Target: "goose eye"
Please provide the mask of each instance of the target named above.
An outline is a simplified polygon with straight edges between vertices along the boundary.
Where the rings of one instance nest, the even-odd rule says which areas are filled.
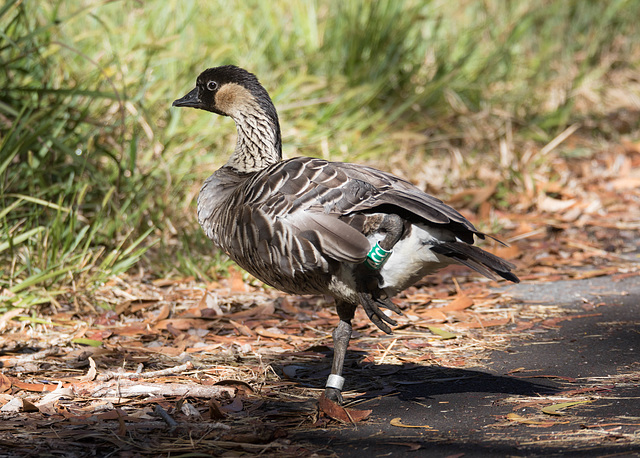
[[[206,86],[209,91],[215,91],[218,87],[218,83],[215,81],[209,81]]]

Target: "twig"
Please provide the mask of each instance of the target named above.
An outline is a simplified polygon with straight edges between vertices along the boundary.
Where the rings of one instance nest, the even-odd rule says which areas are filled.
[[[116,378],[150,378],[176,374],[184,371],[193,369],[194,365],[190,362],[177,366],[161,370],[146,372],[116,372],[110,371],[97,377],[97,381],[107,381]]]
[[[550,142],[541,149],[539,153],[541,156],[545,156],[553,150],[569,137],[582,126],[578,123],[575,123],[567,128]]]
[[[177,427],[178,425],[176,421],[158,404],[156,404],[154,411],[157,415],[161,417],[172,429]]]
[[[391,349],[395,344],[397,342],[398,338],[397,338],[395,339],[394,339],[384,352],[379,361],[378,364],[382,364],[387,355]]]
[[[142,382],[137,382],[124,379],[119,379],[118,381],[107,384],[102,384],[95,389],[90,395],[94,397],[119,397],[126,398],[140,396],[186,396],[202,398],[209,398],[218,397],[224,394],[231,396],[235,395],[235,388],[231,387],[215,385],[211,386],[203,385],[190,385],[175,383],[166,383],[158,384]]]
[[[46,357],[58,354],[60,348],[56,347],[50,347],[35,353],[30,354],[17,357],[16,360],[18,362],[26,362],[44,359]]]

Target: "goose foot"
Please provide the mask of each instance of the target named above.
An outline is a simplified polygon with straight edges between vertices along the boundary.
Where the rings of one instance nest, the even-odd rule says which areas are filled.
[[[389,299],[374,298],[371,293],[359,293],[360,302],[369,318],[379,329],[388,334],[391,334],[391,329],[386,323],[390,324],[393,326],[397,325],[397,322],[386,315],[379,307],[383,307],[393,311],[394,313],[402,314],[402,311]]]

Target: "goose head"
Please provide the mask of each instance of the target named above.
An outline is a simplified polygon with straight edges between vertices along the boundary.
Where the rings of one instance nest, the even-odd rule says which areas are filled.
[[[224,116],[229,116],[233,118],[250,116],[252,112],[259,110],[272,117],[277,115],[270,97],[255,75],[241,68],[231,65],[227,65],[207,69],[198,76],[195,88],[181,98],[174,101],[172,106],[179,107],[190,107],[209,111]]]
[[[236,123],[238,134],[236,148],[226,165],[244,173],[255,172],[281,160],[282,154],[281,135],[277,112],[270,97],[255,75],[241,68],[231,65],[206,69],[198,76],[195,88],[181,98],[174,101],[172,105],[176,107],[190,107],[208,111],[219,115],[231,117]]]

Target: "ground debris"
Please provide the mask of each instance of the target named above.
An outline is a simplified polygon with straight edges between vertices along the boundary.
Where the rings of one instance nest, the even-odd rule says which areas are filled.
[[[31,310],[13,309],[0,316],[2,343],[0,385],[0,445],[18,455],[36,455],[45,450],[81,455],[119,452],[124,455],[185,454],[193,452],[236,455],[293,456],[331,453],[324,447],[290,439],[290,432],[351,426],[375,416],[375,407],[360,410],[351,407],[398,393],[399,389],[423,383],[464,383],[478,376],[491,351],[506,351],[515,337],[542,348],[555,342],[539,341],[536,336],[579,320],[598,317],[602,302],[585,297],[582,313],[569,313],[558,304],[516,300],[494,289],[496,282],[481,280],[464,268],[452,266],[438,275],[428,277],[393,300],[404,311],[392,336],[382,335],[359,309],[354,320],[354,335],[345,367],[350,389],[344,393],[348,410],[321,397],[331,361],[331,334],[338,319],[332,303],[321,297],[288,296],[244,278],[238,270],[208,286],[189,278],[152,279],[121,275],[98,290],[96,300],[113,308],[85,315],[60,299],[54,309],[43,305],[36,320]],[[483,247],[517,264],[517,274],[530,284],[611,276],[611,292],[618,292],[618,283],[639,276],[637,234],[640,224],[640,194],[633,166],[615,174],[616,163],[640,164],[639,152],[630,149],[603,153],[583,165],[566,161],[555,164],[566,183],[539,183],[532,194],[515,196],[509,212],[484,206],[482,196],[496,191],[497,181],[481,193],[465,189],[453,200],[475,199],[478,209],[498,221],[509,247],[489,243]],[[631,443],[637,440],[638,417],[588,423],[580,413],[594,403],[606,401],[613,387],[639,386],[636,371],[600,380],[581,380],[561,374],[537,373],[521,368],[504,375],[511,379],[550,379],[564,388],[557,392],[528,397],[519,394],[499,401],[514,408],[486,428],[492,431],[520,426],[541,432],[538,440],[559,441],[550,430],[573,427],[564,440],[581,445],[594,438]],[[431,421],[411,421],[396,416],[389,424],[399,428],[437,431],[427,426]],[[421,443],[401,440],[414,451]],[[562,173],[578,167],[582,174]]]

